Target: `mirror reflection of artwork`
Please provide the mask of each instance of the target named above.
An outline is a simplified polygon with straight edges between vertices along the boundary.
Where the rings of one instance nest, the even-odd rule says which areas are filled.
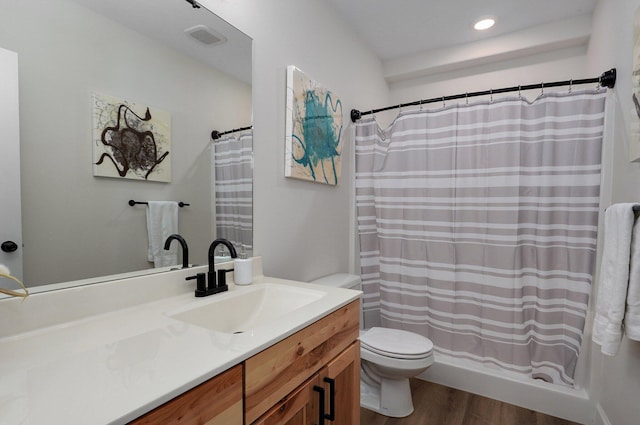
[[[94,93],[92,98],[93,112],[94,175],[99,176],[165,182],[171,182],[170,154],[171,142],[170,113],[158,109],[140,105],[110,96]]]
[[[637,160],[640,158],[634,158],[633,149],[633,145],[637,145],[640,144],[640,8],[636,12],[634,26],[633,68],[632,69],[632,91],[631,95],[632,101],[632,109],[630,114],[631,130],[632,160]]]
[[[342,130],[342,103],[333,93],[319,85],[294,66],[289,66],[287,70],[287,99],[285,165],[285,176],[336,186],[339,184],[341,174]]]

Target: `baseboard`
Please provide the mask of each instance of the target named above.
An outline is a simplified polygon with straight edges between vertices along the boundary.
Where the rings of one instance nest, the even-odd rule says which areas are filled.
[[[599,402],[596,406],[596,410],[595,419],[594,425],[611,425],[611,422],[610,422],[606,413],[600,404]]]

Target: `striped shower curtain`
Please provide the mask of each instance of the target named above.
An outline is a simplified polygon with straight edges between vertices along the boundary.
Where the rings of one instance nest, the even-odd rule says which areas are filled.
[[[356,124],[356,195],[365,311],[379,310],[382,325],[416,332],[432,339],[437,353],[557,383],[571,386],[581,342],[595,261],[605,94],[604,89],[563,94],[547,94],[531,102],[520,98],[401,113],[387,130],[381,130],[372,118]]]
[[[253,249],[253,219],[252,188],[253,176],[252,143],[252,132],[242,133],[238,138],[231,136],[215,141],[212,150],[214,169],[214,183],[216,234],[215,238],[225,238],[232,242],[240,253],[242,249],[248,252]]]

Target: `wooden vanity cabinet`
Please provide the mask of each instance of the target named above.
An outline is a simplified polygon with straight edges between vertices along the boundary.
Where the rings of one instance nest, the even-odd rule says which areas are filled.
[[[356,300],[248,359],[243,363],[228,370],[129,423],[133,425],[287,425],[352,425],[360,423],[360,391],[359,300]],[[333,419],[328,418],[333,409],[334,415]]]
[[[348,425],[360,423],[359,393],[359,373],[360,367],[359,342],[356,341],[319,372],[287,396],[251,425],[314,425],[323,424]],[[324,397],[323,403],[319,400]]]
[[[205,382],[129,423],[129,425],[220,425],[243,425],[242,392],[242,365],[238,365]]]
[[[245,361],[245,424],[262,425],[348,425],[359,424],[359,400],[360,356],[358,336],[359,328],[359,299],[312,324],[302,330]],[[335,412],[333,420],[329,419],[332,404]]]

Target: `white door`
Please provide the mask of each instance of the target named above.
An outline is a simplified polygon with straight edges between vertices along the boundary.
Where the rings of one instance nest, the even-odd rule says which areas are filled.
[[[19,108],[18,91],[18,64],[17,53],[0,48],[0,263],[8,267],[12,275],[22,279],[22,232],[21,209],[20,176]]]

